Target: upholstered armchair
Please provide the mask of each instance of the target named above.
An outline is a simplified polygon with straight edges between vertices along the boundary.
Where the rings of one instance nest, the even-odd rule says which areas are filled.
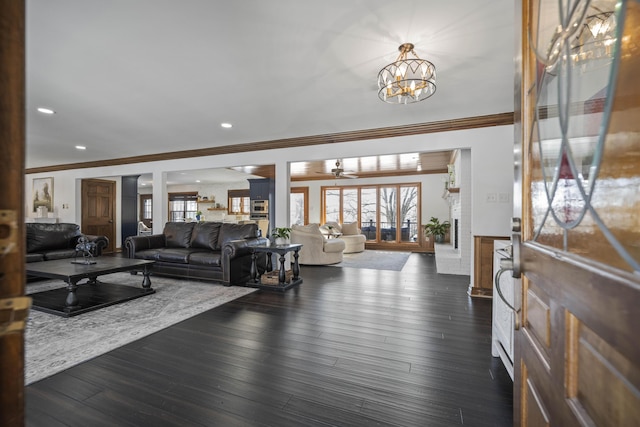
[[[327,239],[321,232],[318,224],[310,224],[305,226],[297,225],[293,225],[290,236],[291,243],[302,244],[303,246],[299,252],[299,263],[310,265],[323,265],[339,263],[343,260],[343,252],[345,248],[345,242],[340,239]]]
[[[328,222],[320,227],[322,233],[328,236],[332,233],[338,233],[339,239],[345,241],[345,249],[343,253],[352,253],[361,252],[365,250],[366,237],[358,227],[356,222],[340,224],[336,222]],[[327,226],[331,226],[330,232]]]

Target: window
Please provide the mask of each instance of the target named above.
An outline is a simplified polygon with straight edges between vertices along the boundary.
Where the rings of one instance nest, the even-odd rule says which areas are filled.
[[[321,189],[323,205],[323,222],[333,221],[341,223],[357,222],[368,241],[375,242],[411,243],[419,241],[419,232],[420,228],[418,207],[420,203],[420,183],[405,184],[358,186],[324,187]]]
[[[148,228],[152,226],[153,213],[152,194],[141,194],[139,197],[140,202],[139,203],[140,210],[139,215],[139,220],[143,222]]]
[[[303,225],[308,224],[308,197],[309,192],[308,187],[292,187],[290,190],[290,225]]]
[[[377,223],[378,213],[377,192],[377,188],[361,188],[360,191],[361,202],[360,207],[361,222],[362,226],[361,228],[363,233],[367,238],[367,240],[377,241]]]
[[[323,191],[323,204],[325,223],[331,221],[336,222],[340,222],[341,200],[341,188],[328,188]]]
[[[169,221],[185,221],[188,219],[195,220],[196,214],[198,210],[197,201],[197,192],[190,192],[186,193],[168,193],[169,205]]]
[[[250,189],[242,189],[240,190],[228,190],[228,212],[231,214],[250,214]]]

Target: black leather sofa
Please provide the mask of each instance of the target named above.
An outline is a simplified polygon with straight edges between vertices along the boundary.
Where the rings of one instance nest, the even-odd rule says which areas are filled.
[[[167,222],[162,234],[126,237],[124,245],[128,257],[155,261],[152,274],[209,280],[223,283],[227,286],[239,284],[243,285],[249,280],[252,260],[251,246],[266,244],[269,240],[258,236],[258,224],[238,224],[214,222]],[[266,270],[266,254],[258,254],[257,265],[260,274]]]
[[[81,233],[79,225],[71,223],[26,223],[26,263],[33,262],[71,258],[76,257],[76,247],[81,237],[85,237],[90,242],[96,245],[91,245],[93,256],[99,256],[109,243],[108,238],[104,236],[86,235]],[[79,256],[83,256],[81,252]]]

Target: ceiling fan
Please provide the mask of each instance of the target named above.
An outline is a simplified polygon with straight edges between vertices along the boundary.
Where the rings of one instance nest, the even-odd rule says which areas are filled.
[[[344,169],[341,166],[341,164],[340,159],[337,159],[335,164],[336,166],[335,168],[331,169],[331,173],[333,174],[335,178],[349,178],[353,179],[358,178],[358,176],[350,174],[349,172],[345,173]]]

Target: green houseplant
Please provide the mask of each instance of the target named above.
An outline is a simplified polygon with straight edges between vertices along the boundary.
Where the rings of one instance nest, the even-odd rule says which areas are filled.
[[[431,217],[430,222],[422,226],[426,236],[433,235],[436,243],[443,243],[445,234],[449,229],[451,225],[448,221],[440,222],[438,218],[434,217]]]
[[[284,244],[290,237],[291,228],[285,227],[275,227],[274,229],[273,227],[271,234],[275,239],[275,243],[278,244]]]

